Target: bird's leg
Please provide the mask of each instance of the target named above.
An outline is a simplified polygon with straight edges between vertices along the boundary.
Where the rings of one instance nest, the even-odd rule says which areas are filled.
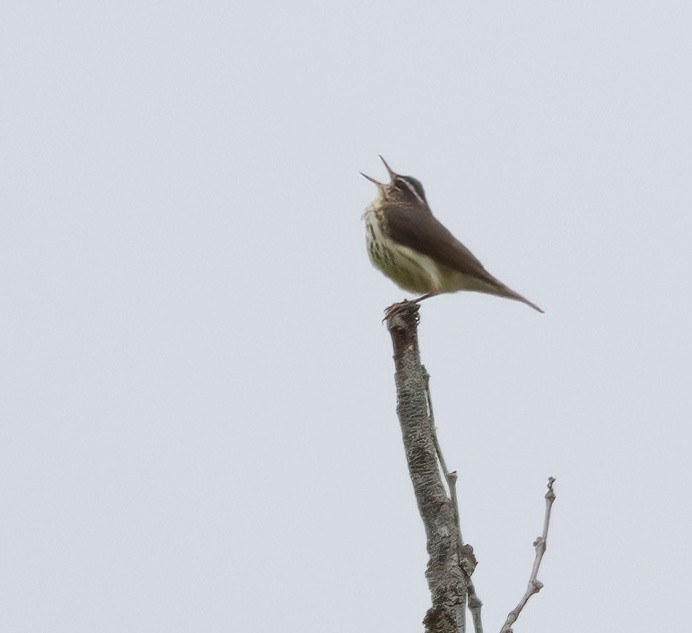
[[[419,303],[424,300],[428,298],[430,298],[436,295],[438,293],[430,292],[429,292],[411,301],[413,303]]]

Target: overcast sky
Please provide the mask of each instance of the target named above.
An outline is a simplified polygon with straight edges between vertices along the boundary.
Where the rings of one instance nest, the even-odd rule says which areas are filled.
[[[541,580],[546,584],[514,628],[520,632],[683,631],[689,628],[691,547],[692,291],[692,5],[688,2],[540,1],[138,2],[8,2],[0,11],[0,298],[0,629],[10,632],[418,632],[428,604],[424,534],[409,482],[395,410],[391,342],[381,319],[385,307],[407,295],[369,265],[360,215],[377,191],[359,172],[385,179],[380,152],[395,170],[421,179],[434,212],[500,279],[545,309],[544,316],[519,303],[470,293],[440,296],[422,305],[420,331],[423,360],[431,374],[438,428],[449,465],[459,471],[463,530],[479,559],[474,585],[485,604],[485,631],[496,632],[525,589],[541,524],[546,478],[556,476],[557,503]]]

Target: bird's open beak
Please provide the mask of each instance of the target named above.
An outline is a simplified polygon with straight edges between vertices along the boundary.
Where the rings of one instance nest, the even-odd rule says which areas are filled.
[[[368,180],[378,186],[383,193],[387,186],[387,185],[378,181],[372,177],[365,174],[361,172],[361,175]],[[378,155],[382,161],[387,170],[390,177],[390,182],[394,181],[397,175],[389,166],[385,160],[381,155]]]
[[[373,183],[379,188],[383,191],[386,186],[386,185],[367,175],[361,172],[361,175],[368,180]]]
[[[378,155],[381,160],[386,168],[390,177],[390,181],[394,181],[397,176],[397,174],[393,171],[385,160],[381,155]]]

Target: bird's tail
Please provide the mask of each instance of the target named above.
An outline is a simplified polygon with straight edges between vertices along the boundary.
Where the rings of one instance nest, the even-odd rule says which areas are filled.
[[[497,282],[495,293],[500,296],[521,302],[529,306],[543,315],[544,312],[541,308],[529,300],[500,282]]]

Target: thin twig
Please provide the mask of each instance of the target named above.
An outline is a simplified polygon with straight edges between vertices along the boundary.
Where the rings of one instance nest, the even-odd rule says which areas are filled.
[[[509,613],[507,618],[499,633],[512,633],[512,626],[519,616],[531,596],[539,592],[543,585],[537,578],[538,573],[547,544],[547,539],[552,506],[555,500],[556,496],[553,490],[553,485],[555,478],[549,476],[545,497],[546,503],[542,535],[536,538],[533,544],[535,549],[535,557],[526,592],[516,607]]]
[[[473,619],[475,633],[483,633],[481,614],[482,602],[476,593],[474,585],[471,578],[477,562],[474,555],[472,546],[464,544],[460,523],[460,517],[456,485],[457,481],[457,471],[449,471],[441,449],[436,430],[432,400],[430,389],[430,375],[424,366],[422,367],[428,407],[428,412],[431,434],[440,466],[448,487],[450,499],[452,503],[458,538],[457,546],[459,562],[467,583],[467,604]],[[462,617],[462,626],[465,631],[465,617]]]
[[[468,607],[471,612],[474,624],[474,629],[475,633],[483,633],[483,629],[481,615],[482,602],[477,595],[473,584],[469,578],[468,583]]]

